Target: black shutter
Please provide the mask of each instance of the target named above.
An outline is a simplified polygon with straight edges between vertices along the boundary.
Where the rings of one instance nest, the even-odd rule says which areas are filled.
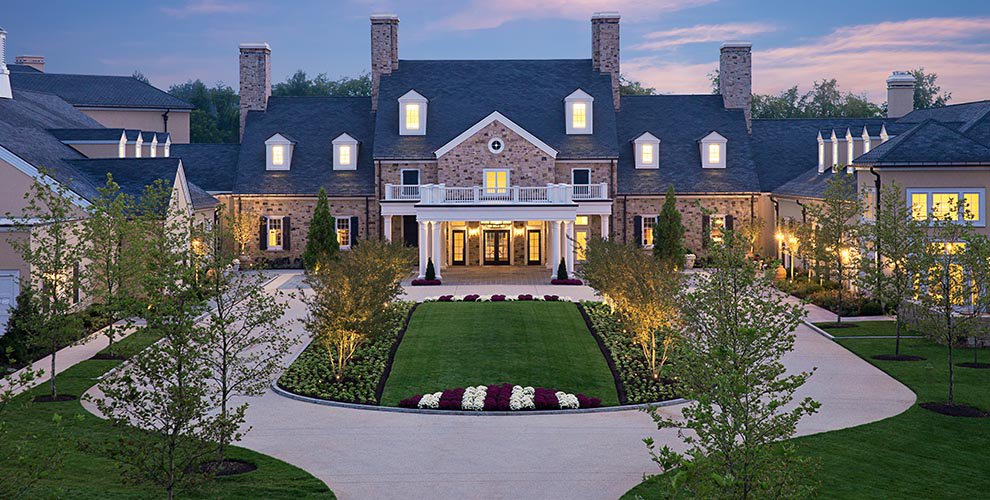
[[[357,239],[356,235],[358,234],[359,224],[358,218],[359,217],[355,216],[350,217],[349,236],[350,240],[349,243],[352,247],[357,245]]]
[[[288,251],[291,249],[291,233],[290,218],[287,216],[282,219],[283,245],[283,250]]]
[[[710,228],[711,226],[710,221],[710,217],[707,215],[702,215],[702,247],[707,248],[709,243],[710,237]]]
[[[637,246],[643,246],[642,235],[642,216],[634,216],[633,220],[634,228],[633,227],[634,240]]]
[[[267,217],[261,215],[260,219],[259,230],[259,248],[262,250],[267,250]]]
[[[733,224],[733,216],[729,215],[725,215],[725,229],[728,231],[732,231],[734,227]]]

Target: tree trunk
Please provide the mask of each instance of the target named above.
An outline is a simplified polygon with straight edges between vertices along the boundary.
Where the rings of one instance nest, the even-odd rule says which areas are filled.
[[[953,361],[953,357],[952,336],[950,336],[948,347],[949,376],[948,393],[948,404],[954,404],[953,385],[954,380]]]
[[[900,350],[901,321],[899,313],[895,320],[895,356],[899,356]]]
[[[50,381],[50,388],[51,396],[53,400],[57,397],[56,384],[56,362],[57,344],[53,339],[52,346],[51,362]]]

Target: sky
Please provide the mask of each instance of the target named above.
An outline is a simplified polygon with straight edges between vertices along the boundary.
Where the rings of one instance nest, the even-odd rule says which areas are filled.
[[[323,72],[332,78],[357,75],[370,69],[369,14],[390,12],[399,15],[399,59],[508,59],[590,58],[590,16],[597,11],[618,11],[621,15],[621,66],[623,74],[663,93],[706,93],[711,90],[707,75],[717,66],[719,46],[722,41],[752,41],[755,93],[775,93],[796,84],[806,91],[818,79],[837,78],[841,89],[865,94],[879,103],[885,100],[885,79],[892,71],[922,67],[939,75],[939,84],[953,94],[952,102],[990,99],[990,2],[983,0],[902,0],[758,1],[724,0],[488,0],[440,1],[355,0],[344,1],[176,0],[161,2],[102,0],[2,0],[0,25],[8,31],[8,63],[17,55],[44,55],[48,72],[128,75],[139,70],[161,89],[193,79],[237,85],[237,45],[243,42],[268,42],[272,48],[273,84],[302,69],[312,76]]]

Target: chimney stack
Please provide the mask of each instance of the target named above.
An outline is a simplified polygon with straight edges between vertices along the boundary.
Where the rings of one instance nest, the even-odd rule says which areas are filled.
[[[592,59],[593,69],[611,74],[612,90],[614,107],[617,112],[620,108],[619,78],[620,74],[620,48],[619,29],[620,15],[616,12],[595,12],[591,18],[592,28]]]
[[[243,137],[248,111],[255,110],[264,112],[267,108],[268,99],[271,95],[271,70],[270,57],[271,53],[270,46],[266,43],[244,43],[239,46],[239,67],[240,83],[239,87],[240,107],[240,137]]]
[[[719,92],[722,96],[725,109],[742,109],[744,112],[747,128],[751,133],[752,107],[752,66],[751,43],[745,42],[726,42],[721,45],[720,54],[719,77]]]
[[[398,69],[398,29],[399,17],[394,14],[375,14],[370,17],[371,25],[371,61],[372,85],[371,96],[372,110],[377,111],[381,75],[391,74],[391,72]]]
[[[35,69],[41,72],[44,72],[45,62],[45,56],[21,55],[15,57],[15,63],[19,65],[25,65]]]
[[[895,71],[886,79],[887,87],[887,118],[899,118],[913,111],[914,109],[914,92],[916,83],[914,77],[910,72],[902,71]]]
[[[6,36],[7,32],[2,28],[0,28],[0,98],[5,99],[12,99],[12,90],[9,77],[9,71],[6,65]]]

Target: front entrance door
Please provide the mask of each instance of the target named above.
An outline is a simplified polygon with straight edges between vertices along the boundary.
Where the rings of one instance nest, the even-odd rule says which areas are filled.
[[[403,241],[404,245],[412,247],[418,247],[419,227],[415,215],[403,215],[402,220],[403,225],[402,227]]]
[[[466,230],[453,230],[451,233],[451,240],[452,244],[451,253],[451,263],[454,265],[466,265]]]
[[[541,261],[541,252],[542,248],[541,243],[541,230],[529,230],[527,234],[527,264],[532,265],[539,265]]]
[[[486,230],[484,233],[484,265],[509,265],[509,248],[510,242],[509,237],[510,233],[509,230]]]

